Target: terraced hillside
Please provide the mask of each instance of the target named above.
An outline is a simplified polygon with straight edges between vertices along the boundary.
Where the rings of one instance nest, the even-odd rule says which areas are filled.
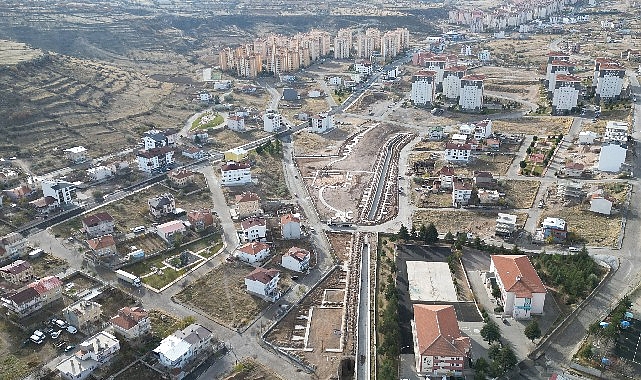
[[[78,145],[84,145],[93,157],[115,151],[127,145],[134,145],[142,132],[152,126],[163,127],[179,127],[191,111],[186,98],[177,84],[158,81],[135,71],[128,71],[106,64],[56,54],[48,52],[30,61],[0,67],[0,156],[15,155],[31,161],[33,172],[47,171],[67,164],[61,158],[63,149]]]

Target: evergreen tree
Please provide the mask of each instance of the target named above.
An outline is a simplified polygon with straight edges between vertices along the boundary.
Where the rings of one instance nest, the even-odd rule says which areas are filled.
[[[498,325],[492,320],[490,320],[484,324],[480,332],[480,333],[484,340],[488,341],[488,343],[496,342],[500,341],[500,330]]]
[[[541,334],[541,331],[537,321],[533,320],[525,327],[524,332],[525,336],[533,342],[535,341],[533,340],[540,338]]]
[[[401,225],[398,234],[399,239],[406,241],[409,240],[410,236],[407,227],[402,224]]]
[[[426,229],[425,243],[429,244],[433,244],[437,242],[438,240],[438,232],[434,224],[435,223],[430,223]]]

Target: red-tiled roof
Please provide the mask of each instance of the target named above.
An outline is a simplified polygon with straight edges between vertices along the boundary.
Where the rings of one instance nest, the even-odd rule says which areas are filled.
[[[90,227],[98,225],[104,222],[113,222],[113,217],[109,214],[105,212],[102,212],[88,216],[83,219],[83,224]]]
[[[242,192],[244,193],[235,196],[235,199],[237,203],[247,202],[252,201],[260,201],[260,197],[255,193],[251,192]]]
[[[443,166],[437,173],[438,175],[445,176],[454,176],[455,174],[454,168],[450,166]]]
[[[300,223],[300,218],[297,216],[293,214],[286,214],[282,216],[281,217],[280,221],[282,225],[286,224],[290,222]]]
[[[110,321],[113,325],[119,326],[125,330],[128,330],[135,326],[142,320],[148,317],[148,313],[145,309],[138,307],[124,307],[119,310],[117,315],[111,318]]]
[[[244,231],[252,227],[257,226],[263,226],[267,225],[265,219],[253,217],[243,220],[241,223],[241,227]]]
[[[54,276],[51,276],[40,279],[40,280],[32,283],[27,286],[31,287],[39,294],[43,294],[53,289],[58,288],[62,286],[62,282],[58,278]]]
[[[461,357],[466,356],[471,347],[471,342],[469,337],[463,337],[459,329],[454,308],[452,305],[434,305],[414,304],[414,317],[416,329],[416,338],[419,354],[425,356],[438,356]]]
[[[304,249],[297,247],[292,247],[283,255],[286,256],[290,256],[300,262],[302,261],[310,255],[310,252]]]
[[[566,82],[581,82],[581,79],[578,77],[571,75],[561,74],[557,74],[556,77],[556,81],[559,82],[565,81]]]
[[[526,255],[492,255],[491,258],[496,269],[496,274],[500,279],[506,291],[515,293],[517,297],[531,297],[532,293],[545,293],[546,289],[533,266]]]
[[[223,164],[221,167],[221,171],[229,171],[233,170],[246,169],[250,168],[250,164],[246,163],[242,163],[230,162],[229,163]]]
[[[485,79],[485,76],[483,75],[474,74],[472,75],[467,75],[460,79],[463,79],[461,80],[476,81],[481,81]]]
[[[414,76],[421,77],[432,77],[436,76],[437,73],[435,71],[427,70],[420,70],[414,74]]]
[[[189,212],[187,216],[188,220],[192,223],[201,222],[206,226],[213,225],[214,221],[213,215],[211,211],[206,209],[200,210],[193,210]]]
[[[173,151],[174,149],[170,147],[166,146],[162,146],[164,147],[154,148],[139,152],[137,156],[142,157],[149,159],[153,158],[154,157],[166,155],[169,152]]]
[[[275,269],[267,269],[259,267],[246,276],[246,278],[254,281],[258,281],[264,284],[269,283],[274,278],[279,275],[279,271]]]
[[[173,170],[168,173],[168,176],[177,179],[181,179],[190,177],[196,174],[192,171],[184,169],[180,169],[178,170]]]
[[[18,274],[32,267],[31,266],[28,261],[20,260],[16,260],[16,261],[10,264],[0,268],[0,272],[4,272],[12,274]]]
[[[449,143],[446,143],[445,149],[462,150],[471,150],[471,145],[469,144],[460,144],[448,142]]]
[[[467,69],[467,67],[463,65],[457,65],[453,66],[450,66],[445,68],[444,71],[449,72],[457,72],[466,71]]]
[[[256,255],[262,251],[266,249],[269,250],[269,246],[267,244],[260,242],[250,242],[252,243],[247,243],[238,248],[238,250],[244,253],[255,256]]]
[[[112,235],[108,234],[103,236],[88,240],[87,243],[92,250],[97,250],[102,249],[113,246],[115,245],[115,241]]]

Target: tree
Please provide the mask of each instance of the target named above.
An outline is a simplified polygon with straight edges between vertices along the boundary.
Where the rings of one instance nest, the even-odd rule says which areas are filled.
[[[484,324],[480,332],[480,333],[484,340],[488,341],[488,343],[496,342],[500,341],[500,330],[498,325],[492,320],[490,320]]]
[[[402,224],[401,225],[398,234],[399,239],[406,241],[409,240],[410,236],[407,227]]]
[[[483,357],[479,357],[474,363],[474,367],[475,379],[481,380],[485,380],[486,376],[487,373],[489,369],[489,365],[488,361],[484,358]]]
[[[536,338],[537,339],[541,337],[541,331],[537,321],[533,320],[525,327],[524,332],[525,336],[533,342]]]
[[[519,164],[520,168],[525,169],[527,166],[527,162],[523,160],[519,162]]]
[[[454,241],[454,237],[452,233],[449,230],[444,237],[444,241],[448,243],[452,243]]]
[[[438,240],[438,232],[434,224],[435,223],[430,223],[427,228],[426,231],[425,242],[429,244],[433,244],[437,242]]]
[[[493,286],[492,289],[492,296],[496,299],[500,299],[502,294],[500,288],[497,286]]]
[[[417,236],[419,240],[424,241],[422,242],[427,242],[427,235],[428,237],[427,227],[423,224],[421,224],[420,228],[419,228]]]

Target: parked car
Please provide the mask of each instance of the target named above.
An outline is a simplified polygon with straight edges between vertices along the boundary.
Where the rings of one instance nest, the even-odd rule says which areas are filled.
[[[77,346],[74,345],[69,345],[65,347],[64,352],[68,352],[72,350]]]
[[[61,329],[63,329],[67,327],[68,325],[65,321],[58,319],[55,320],[55,325]]]
[[[38,344],[42,344],[44,342],[46,338],[46,334],[38,330],[36,330],[30,337],[29,339],[34,343]]]
[[[75,334],[77,333],[77,329],[73,326],[70,325],[66,328],[67,330],[70,334]]]
[[[50,336],[51,336],[52,339],[56,339],[61,335],[62,331],[63,330],[58,330],[53,332],[52,332]]]

